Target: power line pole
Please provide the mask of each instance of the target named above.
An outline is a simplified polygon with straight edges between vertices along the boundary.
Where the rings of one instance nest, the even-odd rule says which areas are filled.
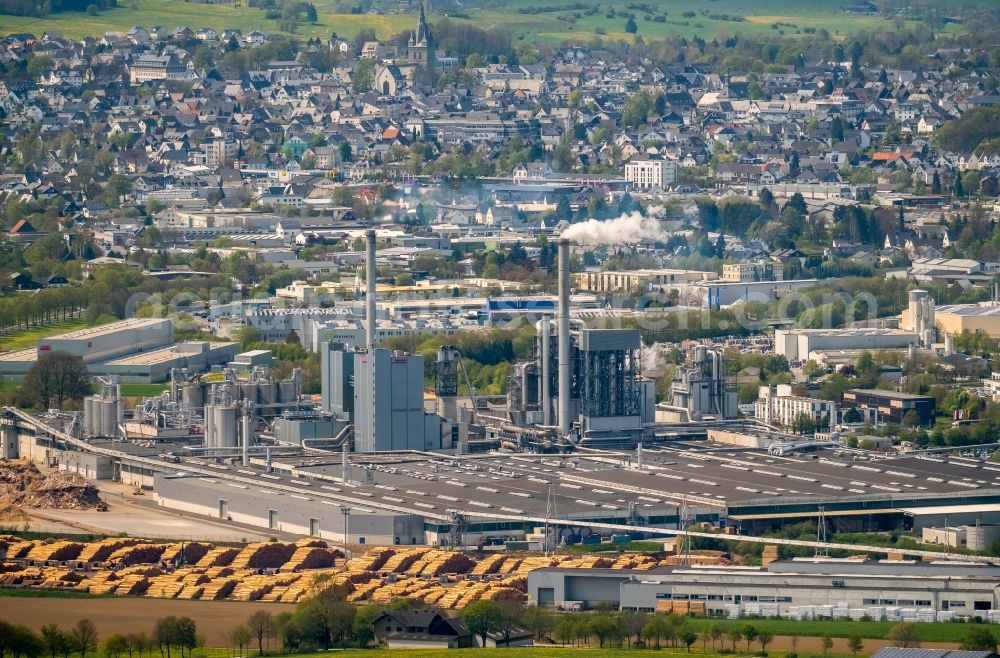
[[[556,505],[554,493],[554,484],[550,482],[547,489],[546,511],[545,515],[544,534],[544,555],[548,556],[550,552],[550,532],[553,530],[550,523],[552,518],[556,515]],[[553,536],[552,546],[554,550],[555,542]]]

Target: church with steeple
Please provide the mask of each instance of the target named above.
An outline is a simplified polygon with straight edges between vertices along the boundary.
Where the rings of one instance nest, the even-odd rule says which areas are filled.
[[[425,8],[421,0],[417,23],[414,30],[405,43],[399,42],[392,49],[392,54],[385,58],[376,72],[375,89],[383,95],[395,95],[409,86],[426,90],[432,87],[437,78],[440,61],[436,43],[426,20]]]
[[[425,76],[425,80],[429,82],[434,81],[436,70],[436,45],[430,30],[426,22],[423,0],[421,0],[418,21],[416,27],[407,44],[407,58],[409,63],[422,70],[421,74]]]

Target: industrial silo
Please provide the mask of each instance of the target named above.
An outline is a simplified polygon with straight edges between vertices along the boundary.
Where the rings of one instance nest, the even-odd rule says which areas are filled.
[[[203,446],[207,448],[213,447],[216,445],[215,434],[216,418],[214,412],[215,407],[212,405],[204,406],[204,437]]]
[[[196,380],[183,385],[183,402],[187,405],[189,409],[199,409],[203,407],[205,402],[204,397],[204,391],[200,382]]]
[[[113,399],[105,399],[100,402],[101,406],[101,436],[113,437],[118,435],[118,401]]]
[[[293,379],[286,380],[282,380],[278,385],[278,397],[277,401],[283,403],[288,403],[295,402],[297,398],[296,393],[296,385]]]
[[[257,382],[257,392],[258,396],[257,401],[259,404],[268,406],[277,403],[277,385],[272,379],[263,379]]]
[[[84,398],[83,430],[85,434],[93,436],[95,434],[94,429],[95,422],[94,403],[94,398],[89,396]]]
[[[216,447],[230,448],[239,446],[237,431],[237,410],[235,405],[227,404],[214,407],[215,415],[215,442]]]
[[[239,393],[239,397],[231,397],[230,399],[238,401],[248,401],[252,403],[257,403],[257,392],[258,384],[253,381],[243,381],[238,384]]]

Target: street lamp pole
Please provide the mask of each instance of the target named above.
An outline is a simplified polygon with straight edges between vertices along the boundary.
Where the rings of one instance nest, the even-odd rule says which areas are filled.
[[[351,508],[346,505],[340,505],[340,510],[344,519],[344,542],[345,560],[348,554],[349,532],[349,519]]]

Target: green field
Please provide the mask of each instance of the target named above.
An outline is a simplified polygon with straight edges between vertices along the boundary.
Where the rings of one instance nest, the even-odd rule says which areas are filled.
[[[109,31],[125,32],[136,24],[147,28],[163,26],[169,30],[183,25],[194,29],[207,27],[220,31],[227,29],[239,29],[246,33],[257,29],[279,34],[278,21],[265,18],[265,10],[184,2],[180,0],[123,0],[116,9],[103,11],[97,17],[81,12],[59,13],[43,18],[0,15],[0,34],[25,31],[37,34],[47,31],[57,31],[68,37],[100,36]],[[296,32],[297,37],[328,37],[334,32],[340,35],[352,36],[364,28],[374,28],[381,39],[413,26],[414,17],[406,15],[377,16],[323,13],[323,2],[317,3],[320,12],[318,24],[300,24]]]
[[[73,319],[13,333],[0,337],[0,349],[13,351],[35,347],[40,339],[83,328],[87,326],[83,319]],[[0,16],[0,24],[4,23],[6,18],[11,17]]]
[[[823,620],[752,619],[740,620],[717,620],[697,618],[691,618],[687,621],[696,630],[714,623],[739,626],[745,624],[750,624],[758,630],[766,630],[778,636],[819,637],[825,634],[839,638],[847,638],[855,635],[867,639],[882,639],[897,622],[883,621]],[[957,643],[966,637],[972,625],[960,623],[917,623],[920,642],[938,642]]]
[[[121,387],[122,395],[133,397],[152,397],[157,396],[169,388],[169,384],[154,384],[132,383],[124,383]]]
[[[674,35],[712,37],[717,35],[766,34],[793,36],[808,28],[824,28],[835,34],[845,35],[864,29],[894,29],[891,22],[881,17],[849,15],[839,10],[839,3],[803,3],[790,0],[717,0],[707,3],[700,0],[660,0],[651,4],[666,12],[666,23],[645,20],[642,11],[635,11],[639,35],[648,40]],[[246,32],[258,29],[278,34],[278,20],[267,20],[264,10],[224,5],[208,5],[178,0],[120,0],[119,7],[93,16],[83,13],[60,13],[45,18],[0,16],[0,34],[24,31],[40,34],[46,31],[58,31],[68,37],[99,36],[108,31],[125,31],[136,24],[151,28],[155,26],[225,29],[238,28]],[[513,0],[502,10],[467,9],[476,25],[483,28],[494,27],[512,32],[517,38],[548,43],[579,40],[583,42],[595,38],[599,29],[605,31],[608,38],[633,39],[633,35],[625,34],[625,18],[609,19],[604,15],[608,6],[624,7],[624,3],[586,3],[603,8],[592,16],[567,7],[577,0],[547,0],[543,5],[553,10],[535,14],[520,14],[518,8],[539,6],[527,0]],[[315,0],[319,18],[317,24],[299,24],[295,35],[302,37],[328,37],[333,33],[350,38],[363,28],[372,28],[381,39],[412,27],[415,17],[411,14],[360,15],[336,13],[338,5],[334,0]],[[720,15],[744,18],[738,21],[719,19]],[[694,17],[685,17],[684,12],[694,12]],[[441,17],[430,15],[432,23]]]

